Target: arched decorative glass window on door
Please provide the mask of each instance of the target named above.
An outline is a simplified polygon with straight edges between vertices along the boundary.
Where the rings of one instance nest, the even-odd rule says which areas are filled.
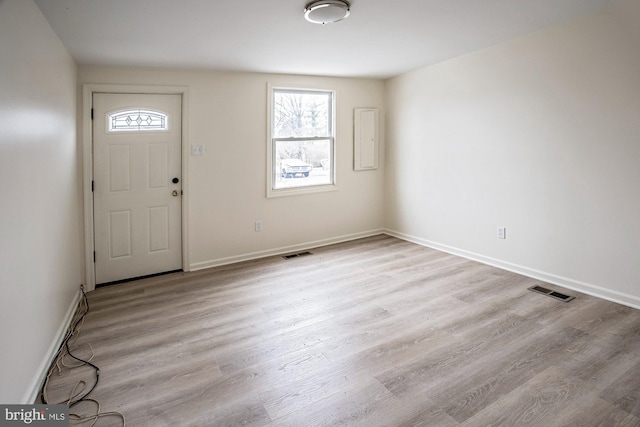
[[[134,110],[121,111],[108,114],[107,127],[107,131],[111,132],[132,131],[138,132],[143,131],[164,131],[168,130],[168,116],[164,112],[142,109],[132,109]]]

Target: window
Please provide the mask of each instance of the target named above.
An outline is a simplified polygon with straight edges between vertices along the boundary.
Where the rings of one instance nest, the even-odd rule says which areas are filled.
[[[108,115],[107,126],[107,130],[110,132],[133,131],[164,131],[168,130],[168,116],[162,112],[138,109],[132,110],[116,112]]]
[[[270,149],[271,153],[270,182],[270,195],[318,191],[324,191],[334,186],[334,91],[273,88],[271,92],[271,128]],[[296,188],[300,191],[291,191]]]

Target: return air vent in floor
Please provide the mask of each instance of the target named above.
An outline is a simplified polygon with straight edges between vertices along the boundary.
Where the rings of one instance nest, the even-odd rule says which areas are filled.
[[[283,258],[286,259],[290,259],[303,256],[312,255],[312,253],[308,251],[304,251],[306,252],[302,252],[294,254],[284,255]]]
[[[535,292],[543,294],[562,301],[567,302],[571,301],[576,297],[563,294],[559,292],[548,289],[541,286],[536,286],[529,287],[528,289]]]

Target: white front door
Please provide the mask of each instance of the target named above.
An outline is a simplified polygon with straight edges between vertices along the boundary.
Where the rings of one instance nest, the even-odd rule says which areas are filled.
[[[181,95],[93,93],[94,228],[96,284],[100,284],[180,269],[182,268],[181,205],[182,184],[181,167]]]

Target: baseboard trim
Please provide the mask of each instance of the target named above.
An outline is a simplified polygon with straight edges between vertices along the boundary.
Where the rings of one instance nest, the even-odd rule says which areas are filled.
[[[61,345],[72,320],[83,292],[80,289],[69,306],[64,318],[57,331],[48,349],[45,357],[38,368],[34,377],[22,400],[22,404],[33,404],[37,399],[44,380],[53,361]]]
[[[376,229],[367,231],[339,236],[331,238],[319,240],[293,245],[239,255],[190,264],[190,271],[194,271],[246,261],[295,252],[349,241],[372,236],[383,234],[385,233],[384,229]]]
[[[608,289],[595,285],[546,272],[468,251],[431,241],[407,234],[393,230],[385,229],[384,233],[391,236],[423,246],[427,247],[493,266],[552,284],[613,302],[625,305],[636,309],[640,309],[640,297]]]

